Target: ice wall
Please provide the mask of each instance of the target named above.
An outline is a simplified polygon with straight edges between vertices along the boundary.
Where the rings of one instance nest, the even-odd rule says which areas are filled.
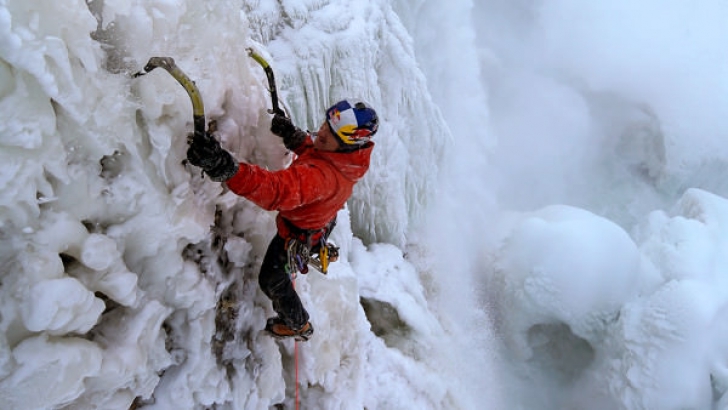
[[[278,138],[269,133],[268,99],[262,71],[245,53],[245,46],[259,47],[274,65],[284,99],[298,124],[313,129],[330,101],[348,95],[362,96],[378,108],[383,120],[371,174],[360,184],[348,208],[342,211],[334,238],[342,248],[342,260],[327,277],[307,276],[297,284],[321,336],[301,348],[301,382],[304,404],[319,408],[357,408],[416,402],[420,408],[469,407],[471,398],[453,376],[441,381],[441,374],[454,374],[449,329],[427,303],[430,291],[402,249],[392,246],[370,250],[357,238],[403,246],[434,194],[434,187],[449,134],[414,57],[411,37],[387,2],[246,2],[241,6],[211,2],[153,1],[0,1],[0,148],[0,395],[9,409],[46,408],[267,408],[278,403],[293,406],[293,344],[280,345],[259,332],[266,317],[272,315],[269,302],[257,288],[257,269],[274,230],[273,217],[202,177],[198,169],[184,164],[187,133],[192,130],[190,100],[178,83],[161,69],[133,79],[151,56],[171,56],[200,89],[208,119],[216,119],[222,144],[240,159],[278,170],[290,161]],[[359,297],[395,306],[408,333],[385,340],[372,332]],[[372,286],[386,276],[391,292],[382,295]],[[367,272],[369,286],[360,282],[354,268]],[[390,381],[383,385],[370,377],[373,372]]]

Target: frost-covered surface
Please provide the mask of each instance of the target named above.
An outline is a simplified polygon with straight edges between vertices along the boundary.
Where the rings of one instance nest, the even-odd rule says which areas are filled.
[[[690,189],[670,213],[655,211],[638,229],[634,240],[622,229],[608,220],[577,208],[555,206],[514,218],[503,245],[494,256],[488,291],[496,326],[509,348],[503,357],[512,363],[511,371],[518,377],[528,377],[531,394],[518,401],[527,409],[547,402],[549,408],[648,409],[711,408],[715,401],[723,403],[726,391],[725,354],[726,328],[721,319],[728,308],[725,247],[728,242],[728,200],[699,189]],[[519,383],[508,388],[524,387]]]
[[[268,98],[262,69],[245,53],[250,46],[269,57],[278,77],[281,96],[299,125],[315,129],[327,105],[344,96],[363,96],[380,111],[382,123],[370,175],[360,183],[349,207],[341,212],[334,239],[341,247],[342,257],[325,277],[315,273],[298,279],[297,286],[316,326],[316,337],[299,349],[299,381],[302,408],[473,408],[478,378],[468,387],[454,377],[468,350],[450,351],[452,345],[468,346],[443,330],[460,326],[428,306],[428,290],[420,282],[422,273],[404,253],[410,228],[421,221],[427,202],[432,201],[449,131],[416,63],[412,38],[387,3],[305,2],[252,2],[236,6],[217,2],[37,1],[0,1],[0,160],[0,267],[0,396],[3,409],[88,408],[111,409],[268,408],[281,403],[292,409],[295,389],[293,342],[279,343],[260,332],[272,308],[257,286],[257,271],[274,229],[273,216],[200,176],[199,170],[183,165],[187,134],[191,129],[191,104],[182,87],[161,69],[133,79],[151,56],[170,56],[196,82],[205,103],[207,119],[216,119],[222,143],[240,159],[273,169],[284,167],[291,159],[269,130]],[[377,318],[374,333],[366,315]]]
[[[216,119],[222,143],[240,159],[278,170],[290,161],[278,138],[269,133],[268,97],[263,70],[245,55],[250,46],[269,58],[278,79],[280,96],[299,125],[315,130],[327,105],[342,96],[362,96],[378,108],[382,121],[370,172],[341,213],[333,237],[342,253],[327,275],[299,276],[296,285],[317,329],[314,338],[298,348],[301,409],[438,409],[691,409],[728,408],[728,329],[723,319],[728,309],[728,153],[726,139],[726,5],[717,0],[696,5],[681,2],[461,1],[414,0],[351,2],[328,0],[247,1],[240,4],[176,0],[152,1],[0,0],[0,407],[11,409],[267,409],[280,404],[294,409],[294,343],[278,343],[259,332],[272,309],[257,285],[258,268],[274,230],[273,215],[230,193],[183,163],[191,120],[191,102],[178,83],[161,69],[132,80],[152,55],[171,56],[200,88],[208,119]]]

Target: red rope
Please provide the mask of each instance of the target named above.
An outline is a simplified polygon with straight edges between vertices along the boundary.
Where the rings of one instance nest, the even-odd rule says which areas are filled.
[[[299,410],[299,387],[298,364],[298,343],[294,338],[294,352],[295,374],[295,410]],[[295,275],[292,280],[292,284],[295,291]]]
[[[295,367],[295,377],[296,381],[295,390],[295,406],[296,410],[300,409],[299,408],[299,389],[298,366],[298,342],[294,340],[294,345]]]

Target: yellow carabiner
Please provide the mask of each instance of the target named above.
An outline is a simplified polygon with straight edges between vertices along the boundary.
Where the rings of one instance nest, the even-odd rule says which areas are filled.
[[[326,274],[328,269],[329,261],[329,250],[327,245],[323,244],[320,248],[319,253],[319,260],[321,264],[321,273]]]

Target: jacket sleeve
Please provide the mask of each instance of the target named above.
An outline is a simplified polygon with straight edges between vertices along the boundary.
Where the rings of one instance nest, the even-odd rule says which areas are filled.
[[[329,184],[336,184],[336,177],[327,177],[327,173],[322,169],[321,164],[295,164],[286,169],[277,171],[269,171],[252,164],[241,163],[238,172],[225,183],[231,191],[246,198],[262,208],[268,210],[280,210],[285,211],[294,209],[323,199],[330,189],[322,189]]]

